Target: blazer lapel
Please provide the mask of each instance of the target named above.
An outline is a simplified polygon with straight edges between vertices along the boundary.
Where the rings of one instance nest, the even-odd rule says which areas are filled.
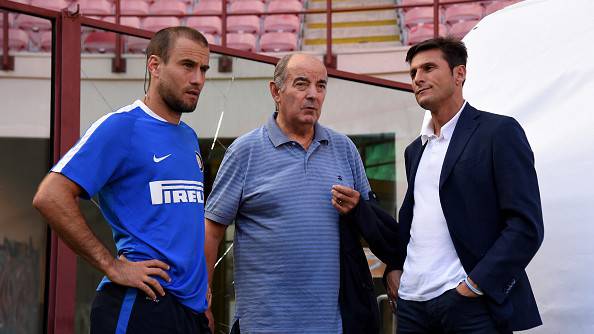
[[[468,103],[462,111],[457,123],[445,156],[440,176],[439,188],[441,188],[447,179],[460,155],[463,151],[468,141],[480,123],[476,119],[481,113]]]
[[[426,145],[422,145],[422,142],[419,136],[418,141],[418,143],[416,149],[416,151],[412,156],[410,176],[410,180],[408,181],[410,189],[414,189],[414,186],[416,175],[420,161]]]

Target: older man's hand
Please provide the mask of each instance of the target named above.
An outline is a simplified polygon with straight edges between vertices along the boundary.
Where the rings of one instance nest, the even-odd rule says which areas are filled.
[[[352,210],[358,203],[360,199],[360,193],[354,189],[341,185],[333,185],[331,193],[332,193],[332,204],[337,210],[341,214],[346,214]]]

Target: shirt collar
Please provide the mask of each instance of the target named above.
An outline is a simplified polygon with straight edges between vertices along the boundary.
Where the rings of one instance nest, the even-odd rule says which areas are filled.
[[[145,113],[151,117],[163,122],[169,123],[168,121],[163,118],[152,111],[144,102],[140,100],[136,100],[134,103],[134,105],[141,108]],[[181,120],[180,118],[180,122],[181,124]]]
[[[271,141],[276,148],[281,145],[291,141],[280,128],[277,123],[276,118],[279,112],[274,112],[269,118],[267,122],[266,127],[268,131],[268,135]],[[317,122],[316,122],[314,126],[314,141],[323,142],[329,142],[329,137],[326,129]]]
[[[424,118],[422,125],[420,134],[421,138],[422,145],[425,145],[430,138],[436,137],[433,126],[431,112],[427,111]],[[441,129],[440,136],[446,140],[450,139],[453,133],[462,110],[464,109],[467,103],[465,100],[459,111],[455,114],[453,118],[448,121]]]

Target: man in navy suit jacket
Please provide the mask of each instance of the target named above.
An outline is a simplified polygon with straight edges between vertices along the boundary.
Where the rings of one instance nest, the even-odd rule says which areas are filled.
[[[415,97],[420,106],[430,111],[432,117],[423,124],[421,135],[406,148],[405,159],[408,187],[399,215],[399,236],[400,254],[386,269],[385,277],[389,295],[397,305],[398,333],[504,333],[531,328],[542,324],[525,269],[541,245],[543,238],[542,211],[533,154],[522,127],[513,118],[480,111],[474,108],[463,99],[462,88],[465,80],[467,53],[465,45],[460,41],[448,38],[437,38],[422,42],[410,48],[407,55]]]

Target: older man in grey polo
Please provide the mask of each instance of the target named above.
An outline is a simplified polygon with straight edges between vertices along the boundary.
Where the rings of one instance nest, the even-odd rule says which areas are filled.
[[[341,333],[342,329],[338,295],[340,286],[339,231],[339,215],[349,212],[358,202],[361,194],[365,199],[370,190],[361,159],[354,144],[345,136],[322,126],[318,121],[326,92],[327,74],[325,67],[319,60],[308,55],[294,54],[280,60],[275,70],[274,80],[270,82],[270,91],[278,108],[266,124],[237,139],[227,150],[206,205],[206,254],[210,282],[219,244],[226,227],[235,221],[235,243],[234,252],[235,266],[236,319],[234,331],[245,333]]]

